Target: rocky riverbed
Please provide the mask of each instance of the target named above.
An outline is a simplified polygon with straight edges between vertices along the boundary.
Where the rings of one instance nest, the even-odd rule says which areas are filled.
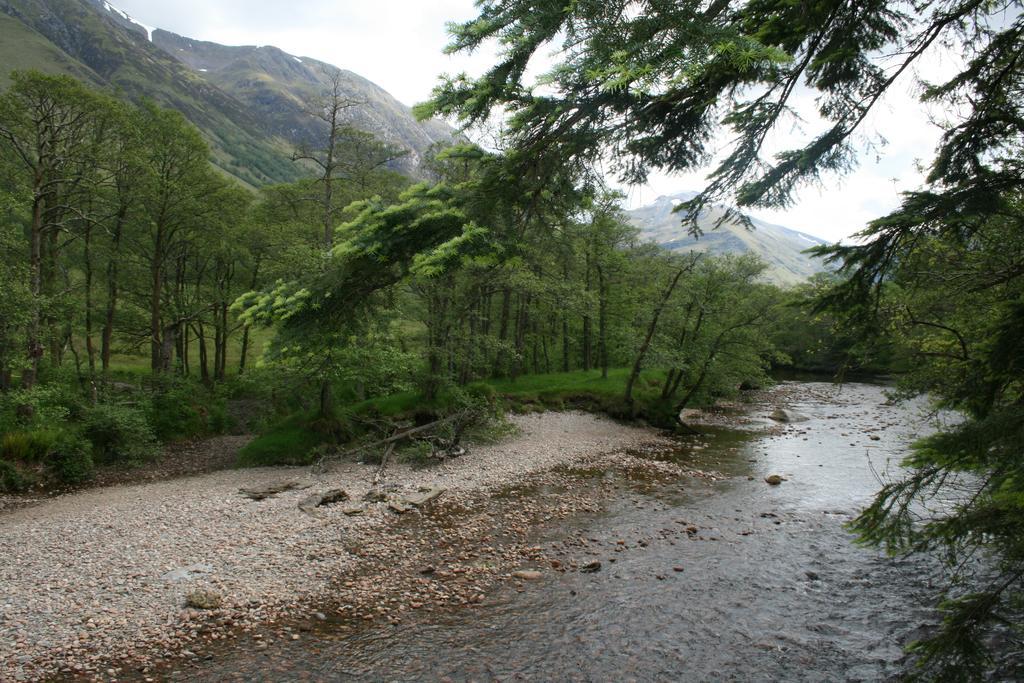
[[[853,545],[844,525],[868,499],[914,437],[931,429],[918,406],[892,406],[877,386],[786,383],[707,413],[687,414],[695,433],[678,440],[574,412],[514,417],[517,435],[431,469],[388,468],[385,501],[365,502],[376,467],[346,462],[318,476],[301,469],[240,471],[77,494],[0,516],[0,551],[15,559],[0,569],[0,679],[66,678],[110,680],[680,680],[875,680],[896,674],[904,664],[901,645],[935,620],[927,605],[935,567],[889,559]]]
[[[196,681],[380,681],[603,680],[872,681],[893,679],[908,665],[902,647],[937,622],[931,606],[939,568],[924,560],[891,558],[855,545],[844,525],[872,497],[882,477],[896,474],[908,441],[932,429],[921,404],[893,406],[877,385],[783,384],[751,401],[689,418],[699,432],[672,447],[646,447],[625,454],[587,457],[524,477],[519,484],[437,506],[388,526],[389,542],[382,548],[379,537],[351,539],[366,555],[362,570],[339,579],[328,597],[315,610],[196,647],[190,655],[126,677]]]
[[[512,417],[518,434],[498,444],[472,448],[469,455],[423,470],[393,464],[386,473],[387,499],[366,503],[376,467],[346,462],[317,475],[306,469],[267,469],[224,472],[141,485],[117,486],[68,495],[0,515],[0,648],[0,680],[28,680],[65,675],[104,679],[147,674],[151,667],[179,658],[190,659],[193,648],[313,611],[316,605],[344,603],[343,617],[393,620],[423,604],[476,603],[498,567],[448,568],[422,574],[451,572],[460,579],[451,589],[419,588],[399,569],[444,541],[458,557],[460,538],[491,527],[482,516],[493,497],[517,485],[542,485],[558,466],[600,465],[604,457],[622,466],[665,467],[623,452],[628,449],[670,446],[653,431],[629,427],[582,413],[568,412]],[[566,495],[552,507],[540,506],[537,514],[566,516],[595,507],[581,496]],[[436,533],[391,534],[390,527],[411,523],[396,512],[395,502],[436,527]],[[530,509],[500,520],[503,533],[524,534],[532,522]],[[348,501],[322,506],[299,506],[313,495],[341,489]],[[443,494],[420,509],[408,503],[425,499],[424,491]],[[281,490],[262,497],[245,495],[242,491]],[[516,557],[524,550],[512,544],[501,552]]]

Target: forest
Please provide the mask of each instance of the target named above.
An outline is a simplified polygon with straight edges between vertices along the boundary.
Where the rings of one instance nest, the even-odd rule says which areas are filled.
[[[256,418],[270,436],[249,449],[260,464],[305,461],[309,444],[344,438],[343,413],[381,409],[375,402],[404,393],[421,407],[444,404],[478,384],[499,381],[512,388],[522,375],[552,376],[549,388],[519,401],[589,402],[599,409],[672,427],[680,410],[765,382],[772,364],[817,368],[838,367],[828,320],[809,324],[798,307],[816,285],[786,292],[759,279],[765,264],[749,256],[674,255],[642,242],[622,214],[619,199],[581,169],[561,168],[524,176],[513,174],[508,156],[466,143],[438,150],[425,166],[430,181],[414,181],[387,168],[404,151],[345,124],[340,115],[351,104],[337,90],[325,93],[315,112],[332,126],[321,148],[294,150],[308,180],[250,190],[217,174],[201,135],[175,111],[124,104],[64,77],[16,73],[3,101],[4,174],[4,322],[1,349],[5,487],[28,487],[36,477],[70,483],[85,480],[96,465],[128,465],[152,454],[161,442],[231,429],[227,400],[247,395],[265,399]],[[275,420],[290,434],[301,423],[302,444],[280,439]]]
[[[452,51],[467,51],[495,39],[504,50],[484,76],[444,78],[416,114],[445,117],[471,129],[504,112],[497,144],[435,146],[415,179],[392,169],[409,151],[349,125],[346,110],[361,106],[334,86],[309,106],[330,132],[319,143],[293,149],[296,183],[246,186],[210,165],[209,141],[180,114],[148,101],[137,107],[67,76],[15,71],[0,106],[0,491],[58,490],[88,483],[101,469],[138,467],[186,440],[235,431],[257,435],[238,455],[237,465],[307,465],[360,441],[388,437],[401,423],[429,424],[462,413],[579,408],[684,433],[680,413],[768,385],[777,369],[821,372],[839,381],[862,374],[894,376],[896,399],[925,394],[963,419],[914,445],[904,479],[888,483],[852,525],[861,542],[895,553],[936,553],[948,563],[952,578],[940,598],[943,625],[913,647],[923,673],[951,681],[977,677],[994,661],[984,639],[992,627],[1017,629],[1024,573],[1022,444],[1024,440],[1024,239],[1022,235],[1024,28],[1017,3],[931,2],[896,8],[894,3],[647,3],[639,15],[612,9],[622,3],[481,1],[477,20],[452,26]],[[924,86],[921,97],[954,110],[928,168],[927,187],[904,194],[900,207],[868,224],[855,242],[815,248],[829,268],[799,287],[783,288],[764,280],[766,264],[753,255],[674,254],[641,240],[603,174],[608,154],[620,179],[640,184],[652,169],[683,170],[710,163],[709,140],[726,128],[738,142],[719,158],[703,193],[677,208],[682,230],[700,231],[695,220],[707,207],[729,205],[731,217],[759,207],[791,205],[799,188],[853,168],[859,125],[895,80],[876,54],[894,53],[899,73],[942,42],[962,48],[965,63],[947,82]],[[825,131],[771,157],[764,155],[765,136],[784,118],[796,83],[815,91]],[[547,80],[557,95],[536,94],[522,82],[531,55],[563,37],[567,46]],[[920,514],[917,504],[952,493],[958,502]]]

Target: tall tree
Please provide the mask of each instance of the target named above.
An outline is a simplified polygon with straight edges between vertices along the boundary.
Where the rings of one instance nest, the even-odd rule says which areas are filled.
[[[98,148],[97,127],[105,101],[69,77],[14,72],[12,85],[0,98],[0,141],[10,152],[9,157],[26,177],[31,197],[31,216],[28,229],[28,277],[32,301],[26,338],[28,363],[22,372],[21,383],[26,388],[35,384],[44,350],[43,329],[47,294],[53,294],[52,282],[56,275],[55,260],[59,233],[66,228],[68,220],[82,218],[71,196],[85,180],[96,163],[95,154]]]
[[[334,195],[336,176],[340,163],[339,158],[341,133],[346,127],[345,111],[360,105],[361,101],[347,96],[344,91],[341,71],[333,68],[325,70],[324,74],[328,81],[326,90],[311,100],[307,113],[327,124],[327,137],[322,146],[317,148],[307,145],[295,151],[292,156],[293,160],[309,162],[317,168],[321,190],[320,206],[323,235],[323,247],[328,250],[333,246],[334,237],[336,206]]]
[[[171,369],[174,351],[184,324],[190,317],[189,312],[175,305],[175,263],[184,256],[183,250],[193,235],[202,231],[219,209],[217,198],[226,188],[225,182],[216,176],[208,162],[208,150],[199,133],[179,113],[160,109],[148,102],[144,107],[144,136],[147,143],[143,160],[145,186],[139,201],[144,214],[146,228],[132,235],[132,247],[147,267],[149,280],[146,294],[149,319],[148,335],[151,369],[155,372],[165,372]]]

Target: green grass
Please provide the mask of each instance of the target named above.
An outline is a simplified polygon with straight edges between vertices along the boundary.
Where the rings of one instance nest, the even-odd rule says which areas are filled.
[[[582,371],[522,376],[514,380],[504,379],[490,380],[486,382],[500,394],[511,398],[535,395],[539,397],[578,394],[610,398],[623,396],[630,371],[628,368],[610,368],[607,378],[602,378],[600,370]],[[663,373],[643,372],[634,391],[639,392],[646,388],[652,379],[661,381]]]
[[[294,415],[275,425],[241,449],[238,456],[237,464],[242,467],[254,467],[276,465],[307,465],[311,463],[313,450],[328,440],[328,436],[312,426],[310,418],[306,413]]]
[[[151,362],[147,347],[146,352],[137,354],[116,353],[111,356],[111,372],[131,378],[148,377],[151,373]],[[274,333],[273,329],[251,328],[247,361],[248,370],[254,368],[262,353],[265,345],[272,340]],[[236,375],[241,354],[242,333],[236,333],[229,338],[227,350],[226,370],[228,376]],[[200,374],[199,353],[199,343],[193,334],[189,336],[190,375],[198,378]],[[210,339],[208,339],[209,369],[212,375],[213,365],[212,330]]]

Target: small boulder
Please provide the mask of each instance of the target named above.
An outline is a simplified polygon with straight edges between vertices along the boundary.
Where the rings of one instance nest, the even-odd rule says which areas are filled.
[[[784,480],[781,476],[776,474],[765,476],[764,481],[770,485],[777,486],[781,484]]]
[[[686,424],[694,422],[699,422],[704,416],[704,411],[700,409],[684,408],[679,412],[678,419],[681,423]]]
[[[410,510],[414,507],[407,504],[403,501],[398,499],[393,499],[388,501],[388,508],[398,514],[402,514]]]
[[[404,497],[403,502],[413,506],[419,507],[428,504],[443,494],[446,490],[442,488],[430,488],[425,491],[421,491]]]
[[[512,573],[512,577],[523,580],[527,580],[532,581],[542,579],[542,574],[540,571],[532,570],[517,570]]]
[[[195,590],[190,592],[186,596],[186,606],[192,608],[197,609],[210,610],[219,608],[224,603],[220,595],[210,590]]]
[[[323,493],[310,495],[302,500],[298,505],[299,509],[305,512],[310,512],[315,508],[329,505],[348,500],[349,496],[344,490],[338,489],[332,489]]]
[[[602,566],[600,561],[593,561],[580,567],[579,571],[583,573],[594,573],[600,571]]]
[[[387,499],[387,494],[382,490],[378,488],[374,488],[367,492],[362,498],[363,501],[371,503],[376,503],[385,502]]]

